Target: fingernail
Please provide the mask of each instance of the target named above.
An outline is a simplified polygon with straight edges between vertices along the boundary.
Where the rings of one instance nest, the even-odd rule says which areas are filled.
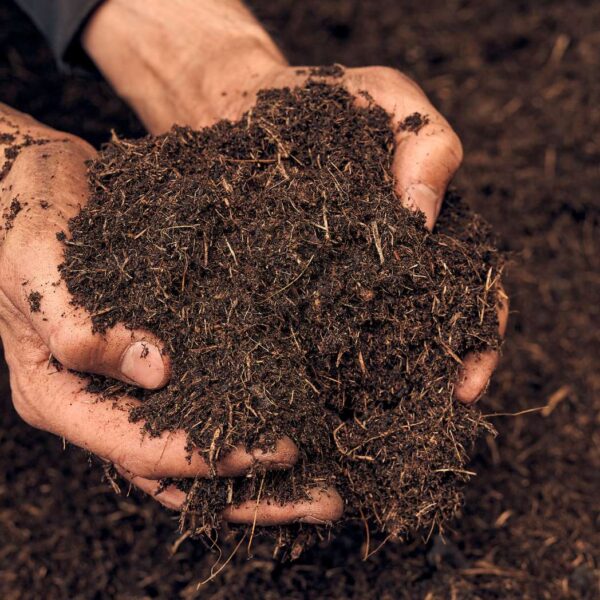
[[[441,207],[441,198],[439,193],[431,187],[423,183],[410,185],[406,190],[404,195],[406,205],[412,210],[418,209],[425,213],[426,219],[426,227],[430,230],[433,228]]]
[[[180,510],[186,500],[186,494],[174,486],[168,486],[168,487],[156,493],[154,497],[165,506],[173,510]]]
[[[152,389],[158,387],[163,383],[165,375],[165,368],[160,351],[156,346],[143,341],[138,341],[131,345],[125,352],[121,361],[121,372],[125,377],[141,387]]]
[[[491,383],[491,378],[489,378],[481,390],[477,395],[473,401],[473,403],[475,403],[479,401],[487,392]]]
[[[285,436],[277,440],[275,448],[267,451],[259,448],[255,448],[251,450],[251,456],[267,468],[276,470],[281,469],[289,469],[298,461],[299,451],[297,446],[289,437]]]

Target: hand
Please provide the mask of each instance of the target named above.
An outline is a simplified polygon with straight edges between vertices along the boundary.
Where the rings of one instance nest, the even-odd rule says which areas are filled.
[[[2,223],[0,253],[0,331],[9,368],[13,402],[19,415],[32,426],[51,432],[113,464],[135,485],[171,508],[179,508],[185,499],[184,493],[172,487],[158,494],[160,479],[166,477],[203,477],[209,474],[208,464],[195,452],[188,461],[185,432],[166,433],[156,438],[142,437],[141,426],[128,421],[129,408],[137,401],[126,397],[104,402],[84,390],[85,383],[69,370],[101,374],[147,389],[156,389],[168,383],[170,369],[169,357],[161,355],[161,342],[148,332],[129,330],[119,325],[102,335],[92,333],[90,315],[70,304],[70,297],[57,269],[63,258],[63,246],[56,236],[59,231],[68,232],[68,221],[86,201],[88,193],[85,161],[94,157],[95,151],[82,140],[46,128],[29,118],[0,105],[0,134],[16,135],[15,143],[22,142],[27,134],[36,143],[22,148],[0,184],[0,212]],[[282,520],[327,520],[341,512],[341,501],[337,495],[324,496],[318,491],[318,501],[274,508],[264,503],[250,511],[243,506],[226,510],[226,519],[236,522],[254,522],[276,523]],[[234,450],[219,463],[217,473],[223,476],[243,475],[256,461],[270,468],[289,468],[296,462],[298,450],[290,439],[285,438],[269,453]],[[66,368],[56,368],[53,358]]]
[[[395,152],[392,166],[397,196],[406,207],[424,212],[426,219],[426,227],[432,231],[439,214],[447,187],[462,161],[462,146],[458,137],[444,118],[433,106],[419,87],[401,72],[385,67],[345,68],[341,77],[317,77],[317,79],[341,85],[356,98],[358,104],[368,103],[360,93],[366,91],[372,100],[390,114],[390,127],[395,134]],[[212,111],[232,120],[237,119],[252,106],[260,89],[302,86],[310,76],[310,67],[301,68],[279,64],[252,78],[238,81],[233,88],[222,89],[220,80],[214,82],[217,93],[213,95],[217,103]],[[482,396],[498,363],[500,353],[490,350],[464,357],[461,375],[455,385],[455,398],[466,404],[471,404]],[[498,310],[499,334],[504,337],[508,316],[508,299],[503,290],[499,289],[500,303]],[[194,105],[186,123],[199,127],[210,122],[210,117],[201,109],[202,102]],[[418,126],[411,131],[410,122],[419,114]]]
[[[95,13],[83,35],[83,42],[90,55],[121,96],[129,102],[152,133],[167,131],[175,123],[196,128],[210,125],[222,118],[237,119],[254,104],[257,91],[266,88],[302,85],[307,78],[306,69],[290,67],[269,36],[239,0],[107,0]],[[447,186],[461,163],[463,154],[459,138],[442,115],[435,109],[419,86],[402,73],[387,67],[346,68],[342,77],[332,81],[342,85],[362,103],[366,102],[359,92],[365,91],[391,115],[390,126],[394,132],[396,145],[393,167],[397,195],[406,207],[424,212],[427,228],[433,229]],[[460,402],[472,403],[482,395],[498,362],[498,351],[487,351],[463,357],[463,372],[455,386],[455,396]],[[504,335],[508,312],[507,297],[501,292],[503,300],[498,310],[500,335]],[[416,113],[422,117],[421,127],[411,132],[410,119]]]

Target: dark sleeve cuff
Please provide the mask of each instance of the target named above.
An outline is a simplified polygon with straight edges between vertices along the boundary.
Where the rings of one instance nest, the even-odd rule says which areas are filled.
[[[80,68],[91,71],[92,65],[80,45],[79,36],[84,25],[93,11],[103,0],[15,0],[18,5],[27,13],[47,40],[60,68],[64,71]]]

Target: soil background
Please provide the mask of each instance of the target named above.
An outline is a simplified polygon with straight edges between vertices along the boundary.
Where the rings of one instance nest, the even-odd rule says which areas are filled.
[[[485,0],[402,0],[252,0],[251,4],[295,64],[343,63],[347,65],[384,64],[400,68],[417,80],[462,136],[466,158],[456,184],[500,234],[503,246],[517,254],[506,284],[512,311],[503,360],[482,408],[487,413],[514,413],[545,405],[544,411],[493,418],[500,437],[483,439],[470,467],[480,474],[469,485],[463,514],[446,537],[387,546],[366,562],[361,561],[361,533],[350,531],[328,547],[314,549],[292,564],[272,563],[265,548],[255,547],[253,560],[237,555],[221,576],[197,592],[196,583],[207,576],[216,557],[188,539],[176,547],[176,519],[146,497],[115,495],[83,453],[21,423],[10,405],[7,375],[2,376],[0,443],[0,597],[8,599],[283,598],[426,598],[600,598],[600,384],[598,323],[600,302],[600,5],[593,0]],[[0,7],[0,100],[54,126],[82,136],[97,145],[107,140],[113,127],[122,135],[137,135],[143,131],[130,112],[101,81],[59,75],[45,45],[28,20],[7,0]]]

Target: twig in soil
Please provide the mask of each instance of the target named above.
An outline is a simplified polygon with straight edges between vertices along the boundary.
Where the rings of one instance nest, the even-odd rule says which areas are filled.
[[[439,468],[441,469],[436,469],[432,472],[441,473],[448,472],[459,473],[468,475],[472,476],[476,476],[478,474],[475,472],[461,469],[451,468]]]
[[[208,578],[197,584],[196,589],[197,591],[206,584],[208,583],[220,574],[233,558],[237,552],[247,536],[247,532],[245,532],[239,541],[230,555],[218,570],[213,572],[213,570],[217,563],[211,568],[211,574]]]
[[[105,477],[111,486],[113,490],[117,495],[121,495],[121,489],[111,472],[112,466],[111,464],[106,464],[106,463],[102,465]]]
[[[381,549],[382,549],[387,542],[391,539],[392,535],[387,535],[384,539],[376,548],[367,555],[365,557],[363,560],[365,561],[375,554]]]
[[[287,284],[283,287],[269,295],[265,300],[269,300],[275,296],[281,293],[290,287],[303,276],[306,271],[314,259],[314,255],[312,255],[305,266],[299,274]]]
[[[370,546],[370,530],[368,520],[365,518],[361,507],[359,507],[359,513],[365,529],[365,549],[362,560],[365,562],[369,554]]]
[[[180,535],[177,539],[172,545],[170,550],[170,554],[171,556],[175,555],[175,554],[180,546],[186,539],[192,535],[192,531],[188,529],[184,533]]]
[[[382,248],[381,240],[378,228],[377,222],[373,221],[371,225],[374,241],[378,255],[381,266],[384,264],[385,260]]]
[[[546,417],[550,416],[558,404],[568,397],[572,392],[572,387],[569,385],[564,385],[557,390],[548,398],[547,405],[542,408],[542,415]]]
[[[250,558],[250,553],[255,531],[259,506],[263,490],[265,478],[265,474],[264,472],[262,477],[257,495],[256,503],[250,537],[247,548],[247,553]]]
[[[548,405],[528,409],[514,413],[492,413],[483,415],[484,418],[496,417],[505,416],[511,417],[515,417],[530,413],[542,411],[547,408]]]

